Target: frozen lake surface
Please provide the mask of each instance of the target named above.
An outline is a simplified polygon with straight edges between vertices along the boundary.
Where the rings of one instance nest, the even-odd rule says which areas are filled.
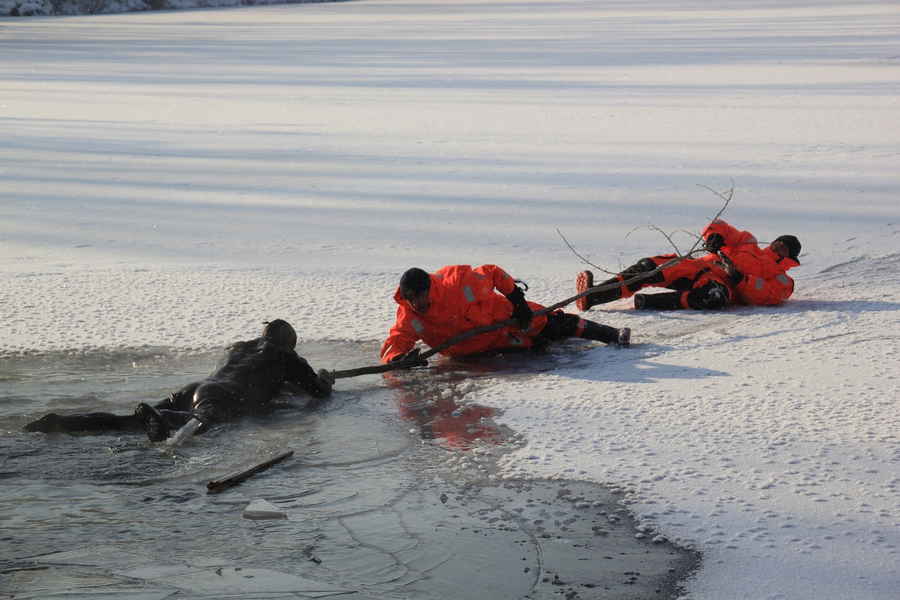
[[[284,397],[295,408],[222,426],[174,451],[148,442],[142,435],[80,435],[19,433],[20,426],[46,411],[73,412],[96,410],[127,412],[137,401],[150,400],[208,373],[217,356],[159,351],[30,356],[2,360],[0,371],[4,384],[0,407],[2,457],[0,510],[6,517],[0,535],[4,548],[2,591],[18,598],[197,598],[223,594],[243,597],[300,598],[350,594],[356,598],[599,598],[627,593],[634,598],[675,597],[675,583],[697,565],[698,557],[636,528],[619,495],[587,482],[497,480],[495,460],[509,447],[523,443],[516,433],[495,423],[493,409],[476,403],[478,378],[499,376],[526,378],[533,356],[496,357],[475,365],[444,362],[422,372],[339,380],[333,400],[317,410],[305,410],[303,397]],[[227,491],[207,495],[205,483],[288,449],[295,450],[295,456]],[[373,350],[345,344],[309,344],[300,349],[314,366],[330,355],[363,365]],[[254,521],[242,516],[250,501],[264,499],[286,518]],[[580,360],[577,344],[544,358],[543,369]]]
[[[114,574],[165,568],[264,568],[360,591],[377,579],[366,571],[330,574],[343,563],[317,553],[321,563],[271,559],[313,544],[296,533],[275,534],[314,514],[302,490],[341,490],[314,461],[342,462],[340,478],[360,464],[391,491],[365,489],[345,506],[422,489],[430,517],[440,514],[471,475],[495,481],[570,480],[616,486],[641,525],[703,555],[702,567],[685,582],[684,600],[755,598],[762,600],[896,600],[900,582],[900,379],[894,358],[900,353],[900,14],[896,2],[648,0],[616,4],[575,0],[370,0],[253,8],[0,20],[0,358],[27,357],[1,368],[3,486],[2,586],[33,590],[23,576],[63,582],[71,570],[9,571],[34,566],[34,554],[110,546],[124,560],[129,529],[145,530],[133,545],[152,559],[133,561]],[[717,192],[736,192],[723,218],[765,242],[787,233],[803,240],[794,296],[782,307],[648,314],[620,300],[585,314],[634,333],[630,352],[598,347],[492,375],[479,373],[430,392],[425,373],[402,381],[408,399],[387,378],[347,382],[324,412],[285,414],[269,424],[248,419],[168,456],[133,438],[30,438],[19,426],[48,410],[130,409],[212,369],[213,351],[256,334],[263,319],[286,318],[309,343],[366,345],[345,358],[304,349],[316,367],[348,368],[371,363],[394,318],[397,281],[406,268],[493,263],[529,283],[528,299],[548,305],[571,295],[576,274],[585,267],[560,240],[558,228],[589,261],[612,272],[671,247],[663,232],[684,251],[723,204]],[[204,496],[204,482],[291,447],[295,457],[218,498]],[[242,519],[246,501],[267,499],[291,518],[275,522]],[[34,368],[47,357],[41,389],[28,389],[20,370]],[[188,548],[196,522],[209,552]],[[468,419],[482,437],[471,451],[454,449],[471,443]],[[46,523],[21,524],[22,515],[44,513]],[[434,398],[428,416],[417,408],[420,398]],[[389,547],[359,535],[368,549]]]

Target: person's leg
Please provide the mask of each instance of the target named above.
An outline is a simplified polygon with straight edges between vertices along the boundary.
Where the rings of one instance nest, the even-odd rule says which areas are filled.
[[[681,302],[682,295],[688,292],[673,291],[669,292],[648,294],[635,294],[634,299],[634,308],[640,310],[675,310],[683,308]]]
[[[37,420],[29,423],[23,427],[25,431],[33,432],[54,433],[58,432],[77,433],[121,431],[140,431],[142,427],[141,420],[134,415],[120,415],[99,412],[85,414],[63,415],[52,413],[48,414]]]
[[[714,310],[725,308],[732,299],[732,293],[727,285],[715,279],[704,279],[697,286],[685,291],[677,291],[649,294],[636,294],[634,298],[634,308],[641,310],[676,310],[681,309]]]
[[[638,281],[625,285],[624,282],[642,274],[652,272],[660,265],[672,259],[676,255],[660,255],[642,259],[624,270],[612,278],[603,281],[599,285],[618,285],[610,289],[589,294],[575,301],[578,309],[584,311],[595,305],[610,302],[622,298],[630,297],[637,291],[645,287],[664,285],[666,278],[663,270],[647,276]],[[578,274],[576,281],[576,289],[579,294],[586,291],[594,286],[593,273],[587,270]]]
[[[141,420],[144,430],[147,434],[150,441],[157,442],[165,440],[175,431],[176,431],[186,424],[195,416],[192,412],[174,410],[162,409],[141,403],[136,410],[136,414]]]
[[[194,417],[203,422],[205,426],[227,421],[241,414],[241,405],[239,395],[218,382],[204,382],[196,388],[193,398],[191,411]]]
[[[208,429],[212,424],[226,420],[230,417],[230,411],[236,401],[233,394],[220,384],[209,382],[201,382],[184,389],[193,392],[189,399],[191,410],[179,410],[186,402],[182,395],[174,394],[169,401],[164,401],[153,407],[147,404],[140,404],[136,412],[150,441],[157,442],[165,440],[195,418],[203,424],[192,434],[199,435]]]
[[[555,311],[547,315],[547,324],[539,334],[536,339],[545,343],[572,337],[577,337],[625,347],[630,344],[630,328],[619,329],[606,325],[583,319],[577,316],[559,311]]]
[[[660,271],[663,281],[656,285],[674,290],[670,292],[647,294],[634,294],[634,308],[641,310],[715,309],[723,308],[731,301],[732,293],[722,274],[711,266],[711,262],[695,259],[683,259],[677,264]],[[656,262],[663,262],[674,257],[674,255],[651,257]]]
[[[145,403],[140,403],[135,410],[135,414],[140,420],[143,429],[151,442],[157,442],[165,440],[170,434],[171,430],[162,415],[162,412],[172,412],[165,410],[161,411],[156,408]]]
[[[139,422],[141,427],[147,435],[150,441],[157,442],[167,439],[173,431],[177,430],[190,420],[192,414],[189,410],[192,404],[194,392],[201,383],[195,382],[185,386],[152,406],[145,403],[139,404],[135,411],[135,416]]]

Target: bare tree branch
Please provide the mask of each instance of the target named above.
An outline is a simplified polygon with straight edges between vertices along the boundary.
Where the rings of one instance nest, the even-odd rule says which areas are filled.
[[[652,225],[648,226],[653,230],[658,232],[666,238],[672,246],[676,254],[680,256],[682,254],[680,250],[673,240],[670,234],[668,234],[658,227],[658,226]]]
[[[710,222],[715,222],[724,213],[733,197],[734,191],[734,182],[732,179],[732,184],[727,193],[721,193],[707,186],[700,184],[700,186],[712,192],[724,201],[723,205]],[[704,238],[700,237],[691,248],[689,254],[693,253],[702,240]]]
[[[702,239],[700,235],[696,232],[685,229],[680,229],[676,231],[685,234],[691,238],[695,240],[700,239]]]
[[[616,273],[605,269],[594,264],[587,259],[583,256],[571,245],[567,239],[557,227],[556,231],[570,250],[574,254],[585,263],[597,270],[611,275],[615,275]]]

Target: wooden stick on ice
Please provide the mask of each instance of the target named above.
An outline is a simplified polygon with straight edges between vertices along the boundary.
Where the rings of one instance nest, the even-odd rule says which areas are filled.
[[[293,455],[295,451],[291,450],[282,453],[270,459],[242,471],[234,473],[221,479],[209,481],[207,484],[208,493],[217,493],[234,486],[237,485],[255,474],[266,470],[276,464]]]

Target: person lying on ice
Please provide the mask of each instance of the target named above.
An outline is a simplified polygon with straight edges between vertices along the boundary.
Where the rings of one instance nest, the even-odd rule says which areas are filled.
[[[698,259],[685,259],[646,278],[632,284],[590,294],[576,300],[576,306],[584,312],[594,305],[634,296],[634,308],[668,310],[684,308],[703,309],[720,309],[731,303],[754,305],[778,305],[793,293],[794,282],[786,273],[788,269],[799,265],[800,241],[794,235],[782,235],[765,248],[760,248],[755,237],[749,231],[739,231],[724,221],[717,219],[708,225],[702,232],[708,254]],[[643,259],[602,284],[621,282],[654,269],[675,258],[676,254],[666,254]],[[576,277],[576,288],[581,294],[595,285],[591,271],[583,271]],[[634,294],[644,287],[665,287],[676,291],[656,294]]]
[[[272,408],[271,401],[287,382],[297,383],[314,398],[320,399],[330,395],[333,382],[329,373],[323,369],[316,374],[305,359],[296,354],[297,333],[287,321],[277,319],[266,323],[261,337],[235,343],[228,348],[224,365],[202,381],[188,384],[154,406],[141,402],[132,415],[118,415],[107,413],[96,413],[69,415],[49,414],[25,426],[25,431],[40,432],[70,432],[145,431],[152,442],[164,441],[172,433],[191,423],[196,424],[196,432],[201,433],[212,425],[246,415],[263,413]]]
[[[509,326],[469,338],[444,350],[443,354],[456,357],[494,351],[540,347],[549,342],[569,337],[579,337],[625,347],[630,343],[630,328],[619,329],[585,320],[560,311],[534,316],[533,312],[544,307],[525,300],[523,290],[511,276],[498,266],[484,265],[474,268],[468,265],[444,266],[432,275],[419,268],[411,268],[404,273],[394,297],[398,305],[396,321],[381,349],[382,363],[415,358],[419,351],[413,348],[420,339],[433,348],[466,331],[512,318],[517,321],[518,326]]]

